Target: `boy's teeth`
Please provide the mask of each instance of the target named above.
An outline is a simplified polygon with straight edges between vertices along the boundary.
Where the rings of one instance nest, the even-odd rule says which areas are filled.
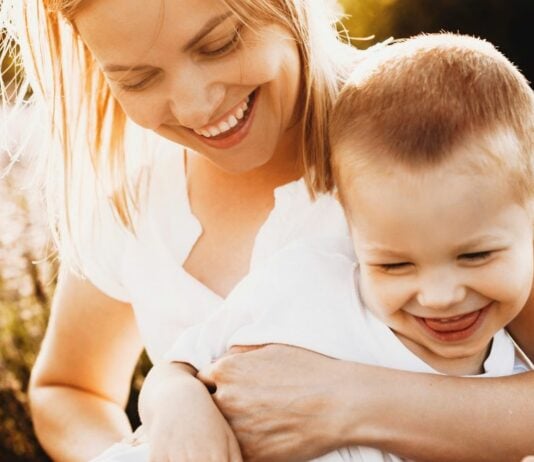
[[[226,122],[221,122],[218,127],[221,133],[227,131],[231,128],[230,125]]]
[[[230,115],[229,122],[231,128],[235,127],[238,123],[237,117],[231,116]]]
[[[243,118],[244,114],[244,111],[240,108],[236,111],[236,115],[235,116],[238,120]]]
[[[214,127],[210,127],[208,130],[211,136],[216,136],[220,134],[220,130],[218,128]]]

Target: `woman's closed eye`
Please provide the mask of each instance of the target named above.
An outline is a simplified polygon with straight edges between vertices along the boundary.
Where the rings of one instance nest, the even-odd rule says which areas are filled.
[[[158,72],[150,72],[152,73],[141,75],[138,79],[134,80],[132,79],[131,83],[121,80],[117,82],[120,88],[127,91],[131,91],[142,90],[147,86],[158,76]]]
[[[216,40],[211,43],[200,48],[199,52],[203,55],[209,57],[217,57],[222,56],[228,53],[236,48],[241,38],[240,33],[243,26],[242,24],[235,27],[234,31],[230,38]]]

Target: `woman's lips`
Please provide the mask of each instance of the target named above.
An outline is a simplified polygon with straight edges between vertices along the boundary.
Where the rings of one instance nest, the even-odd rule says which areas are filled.
[[[418,322],[434,337],[441,341],[450,342],[465,340],[471,336],[478,328],[481,324],[491,304],[485,307],[475,311],[463,315],[446,318],[431,318],[415,317]]]
[[[225,149],[233,147],[239,143],[248,135],[254,118],[256,105],[260,90],[256,89],[250,96],[249,105],[248,109],[244,117],[239,122],[237,125],[228,131],[218,135],[208,138],[198,134],[191,130],[189,131],[198,139],[199,139],[208,146],[220,149]]]

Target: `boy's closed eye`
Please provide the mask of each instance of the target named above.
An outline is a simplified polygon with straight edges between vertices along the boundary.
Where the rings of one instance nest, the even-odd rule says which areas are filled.
[[[486,261],[496,254],[497,251],[493,250],[488,250],[484,251],[464,253],[458,256],[457,259],[464,262],[473,263],[482,263]]]
[[[387,273],[400,274],[404,274],[411,269],[414,265],[413,263],[406,261],[401,262],[383,263],[375,263],[368,265],[377,268]],[[493,250],[487,250],[483,251],[464,253],[457,257],[458,260],[464,262],[477,264],[483,263],[490,259],[497,251]]]
[[[403,274],[410,270],[415,265],[410,262],[393,262],[391,263],[382,263],[370,264],[369,266],[379,269],[386,273]]]

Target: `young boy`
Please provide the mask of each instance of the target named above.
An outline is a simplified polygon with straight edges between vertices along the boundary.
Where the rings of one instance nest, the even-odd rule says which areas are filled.
[[[332,114],[331,137],[334,170],[338,191],[351,231],[351,238],[343,240],[309,240],[291,244],[244,280],[226,300],[224,308],[207,322],[189,329],[182,334],[166,357],[171,361],[185,363],[176,372],[186,378],[224,354],[231,346],[282,343],[310,349],[335,358],[415,371],[459,375],[510,375],[533,367],[503,329],[519,313],[531,290],[533,275],[533,202],[534,94],[521,74],[488,43],[472,38],[443,34],[413,38],[377,52],[362,71],[361,67],[341,92]],[[173,436],[159,438],[154,454],[169,455],[169,460],[207,460],[210,454],[226,460],[240,459],[225,421],[217,415],[207,391],[184,379],[184,396],[193,404],[184,410],[184,423]],[[401,458],[366,447],[352,447],[326,454],[320,461],[397,461]],[[104,460],[147,460],[147,444],[136,447],[136,456]]]

